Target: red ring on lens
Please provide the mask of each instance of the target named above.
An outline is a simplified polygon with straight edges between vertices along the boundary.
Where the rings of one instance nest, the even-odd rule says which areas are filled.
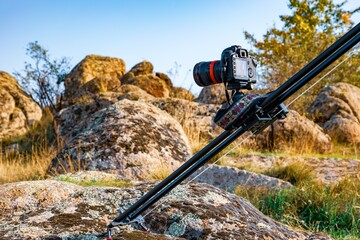
[[[216,61],[212,61],[210,64],[210,69],[209,69],[211,81],[215,84],[219,83],[218,82],[218,80],[217,82],[214,74],[214,66],[217,61],[215,60]]]

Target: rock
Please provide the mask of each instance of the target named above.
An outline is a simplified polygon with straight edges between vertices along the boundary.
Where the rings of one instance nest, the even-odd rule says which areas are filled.
[[[360,88],[346,83],[337,83],[324,88],[307,110],[308,116],[313,119],[317,123],[322,126],[325,130],[332,138],[342,142],[353,143],[360,143]]]
[[[215,84],[213,85],[207,86],[202,89],[197,99],[196,100],[197,102],[209,104],[221,104],[226,101],[225,88],[224,84]]]
[[[169,97],[172,98],[176,98],[183,99],[191,101],[195,100],[195,96],[188,90],[185,89],[181,87],[174,87],[171,80],[166,74],[157,72],[156,75],[156,76],[165,81],[165,82],[170,89],[170,93]]]
[[[170,93],[170,90],[161,79],[153,75],[148,74],[150,75],[142,75],[130,78],[126,80],[122,79],[122,83],[125,84],[131,84],[139,87],[144,90],[151,95],[155,97],[160,98],[169,97]]]
[[[52,161],[51,165],[47,171],[52,174],[59,173],[82,169],[106,171],[118,174],[133,179],[144,179],[154,171],[161,169],[166,169],[173,170],[190,157],[191,151],[187,138],[178,122],[165,112],[150,104],[138,101],[132,101],[124,99],[104,109],[98,111],[88,118],[86,123],[73,134],[73,138],[67,142],[65,146]]]
[[[53,180],[42,181],[22,182],[6,184],[0,186],[0,206],[2,210],[9,210],[13,209],[14,212],[35,212],[39,210],[39,207],[45,207],[53,205],[60,204],[67,199],[70,195],[74,193],[81,188],[80,186],[73,184],[61,182]]]
[[[128,180],[118,175],[112,174],[111,174],[99,171],[78,171],[80,172],[68,173],[56,176],[51,179],[61,181],[81,182],[102,181],[107,180],[105,181],[120,180]]]
[[[193,180],[200,183],[206,183],[227,191],[234,192],[237,186],[256,187],[262,188],[266,188],[270,190],[277,190],[294,187],[290,183],[279,179],[260,174],[253,173],[235,168],[231,167],[222,166],[210,164],[203,167],[198,170],[188,179],[189,181],[199,174],[203,173]]]
[[[134,85],[144,90],[151,95],[158,98],[169,97],[172,86],[171,79],[164,74],[160,73],[154,74],[153,71],[153,67],[151,63],[147,61],[144,61],[134,66],[128,73],[126,73],[121,79],[121,84],[129,84]]]
[[[105,108],[118,101],[123,99],[136,100],[150,100],[155,98],[150,95],[143,90],[135,86],[131,85],[122,85],[113,92],[100,93],[95,96],[90,97],[82,102],[72,105],[62,109],[55,115],[56,129],[57,134],[62,140],[66,142],[70,140],[77,135],[80,130],[84,128],[89,125],[89,120],[94,113],[101,109]]]
[[[207,141],[215,137],[221,132],[219,128],[213,123],[212,119],[216,112],[220,106],[212,104],[204,104],[200,103],[192,102],[182,99],[167,98],[165,99],[157,99],[151,100],[148,102],[165,111],[179,121],[188,137],[190,141],[197,141],[202,140]]]
[[[249,171],[255,171],[259,173],[266,173],[276,168],[289,166],[287,165],[297,163],[303,164],[308,171],[313,173],[314,177],[316,180],[326,184],[335,184],[347,177],[356,179],[360,179],[359,171],[360,169],[360,161],[355,159],[324,158],[311,157],[307,158],[299,156],[265,156],[248,154],[240,157],[224,157],[222,160],[222,164],[240,169],[245,169]]]
[[[174,86],[172,84],[171,78],[170,80],[169,76],[164,73],[158,72],[157,71],[155,75],[161,79],[165,81],[168,86],[170,87]]]
[[[28,239],[96,239],[95,234],[100,233],[106,230],[106,225],[117,216],[117,208],[126,209],[154,185],[145,184],[123,189],[107,187],[80,187],[70,183],[58,182],[51,180],[4,184],[0,186],[0,218],[3,222],[0,226],[0,235],[5,238]],[[307,232],[293,229],[283,224],[277,222],[264,215],[244,199],[206,184],[193,183],[193,184],[179,186],[166,197],[164,203],[144,217],[152,232],[147,235],[134,229],[134,226],[124,226],[122,234],[114,234],[113,239],[244,239],[331,239],[324,234]],[[49,199],[46,194],[51,194]]]
[[[118,100],[124,99],[135,100],[151,100],[155,98],[140,88],[136,86],[128,84],[129,85],[123,85],[116,89],[114,94],[119,95]]]
[[[326,158],[313,158],[306,159],[305,163],[312,168],[314,172],[319,180],[326,184],[333,184],[338,182],[348,177],[352,179],[352,181],[360,181],[360,160],[350,159]]]
[[[100,233],[106,229],[106,225],[116,214],[116,206],[113,204],[122,198],[127,199],[126,195],[116,194],[122,192],[121,189],[109,188],[100,189],[94,188],[83,188],[74,184],[70,183],[51,180],[37,181],[8,184],[0,186],[0,205],[2,210],[0,214],[2,221],[0,228],[0,236],[22,239],[97,239],[94,234],[87,233]],[[166,235],[148,234],[146,235],[142,232],[134,230],[134,231],[122,233],[119,237],[140,237],[153,236],[148,239],[170,239]],[[144,193],[136,190],[132,192],[133,196],[139,196]]]
[[[132,69],[128,72],[130,72],[136,76],[144,75],[153,74],[153,66],[150,62],[146,61],[142,61],[144,62],[141,62],[132,67]]]
[[[109,57],[100,56],[96,55],[87,55],[81,62],[77,64],[67,76],[65,80],[65,89],[64,96],[65,106],[71,105],[77,102],[81,101],[82,97],[89,95],[110,91],[119,86],[120,86],[120,79],[125,73],[126,69],[125,62],[121,59]]]
[[[274,122],[273,127],[270,126],[260,133],[254,136],[251,140],[246,143],[248,145],[255,145],[255,147],[281,150],[294,149],[299,152],[314,152],[325,153],[331,151],[331,139],[328,135],[324,133],[320,126],[305,117],[302,116],[295,111],[290,110],[285,119]]]
[[[42,117],[42,110],[23,90],[14,77],[7,73],[0,70],[0,141],[7,138],[12,138],[17,137],[25,133],[30,125],[32,125],[39,121]]]
[[[88,126],[92,122],[90,122],[92,115],[101,109],[105,108],[118,101],[117,98],[113,98],[104,100],[101,98],[90,98],[86,101],[72,105],[62,109],[55,115],[55,122],[56,127],[55,131],[62,141],[67,142],[77,135],[80,131]]]
[[[193,101],[195,100],[195,96],[189,91],[181,87],[173,87],[170,94],[170,98],[175,98],[184,99],[189,101]]]

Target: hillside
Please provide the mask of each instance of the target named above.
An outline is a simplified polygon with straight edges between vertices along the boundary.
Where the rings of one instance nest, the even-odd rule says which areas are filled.
[[[123,59],[88,54],[65,78],[65,90],[63,98],[57,104],[58,111],[52,116],[48,111],[43,110],[26,94],[12,76],[0,71],[0,138],[2,150],[0,156],[0,238],[31,239],[96,239],[94,235],[106,230],[106,225],[117,215],[117,208],[123,210],[172,172],[223,131],[213,123],[212,118],[221,105],[223,94],[222,84],[205,87],[197,99],[189,90],[174,86],[167,74],[155,72],[152,64],[147,61],[140,62],[127,72]],[[114,235],[114,239],[322,239],[342,238],[358,239],[360,226],[360,174],[359,146],[360,142],[360,89],[347,83],[339,83],[324,88],[308,110],[306,116],[291,109],[286,119],[279,120],[259,134],[237,140],[243,144],[224,156],[234,145],[226,149],[210,163],[192,176],[207,170],[195,180],[189,179],[166,196],[164,203],[145,212],[145,221],[152,231],[146,235],[134,226],[123,227],[123,231]]]

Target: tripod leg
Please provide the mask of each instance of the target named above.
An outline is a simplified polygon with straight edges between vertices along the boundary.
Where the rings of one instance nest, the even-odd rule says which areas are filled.
[[[131,206],[124,212],[118,215],[108,226],[109,229],[120,224],[125,221],[125,222],[130,221],[129,216],[132,215],[132,219],[137,217],[131,214],[141,207],[145,203],[172,181],[185,171],[191,166],[205,155],[219,144],[226,138],[231,135],[231,131],[225,131],[217,137],[201,150],[198,152],[191,158],[182,165],[171,174],[152,189],[148,192],[135,203]]]
[[[129,215],[130,219],[136,218],[140,214],[148,208],[158,201],[183,181],[212,158],[244,133],[248,128],[253,125],[249,125],[248,127],[244,128],[240,128],[231,135],[212,150],[209,152],[198,161],[191,166],[170,183],[158,192],[149,200]]]

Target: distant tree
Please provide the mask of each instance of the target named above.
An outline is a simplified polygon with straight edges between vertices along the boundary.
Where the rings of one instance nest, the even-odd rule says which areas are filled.
[[[69,71],[69,58],[63,57],[59,59],[51,59],[48,50],[39,45],[38,41],[30,42],[26,50],[26,54],[35,62],[33,63],[25,62],[25,68],[22,75],[19,71],[13,73],[25,90],[42,108],[49,107],[53,114],[56,110],[56,105],[57,99],[61,96],[63,89],[63,84],[65,77]]]
[[[360,10],[360,8],[350,11],[346,11],[342,9],[346,1],[339,4],[334,4],[332,0],[289,0],[288,7],[292,10],[292,14],[280,16],[281,20],[285,25],[280,29],[276,28],[275,26],[267,31],[262,40],[257,40],[249,32],[245,32],[245,37],[255,49],[255,55],[261,66],[262,77],[265,78],[270,89],[274,89],[284,82],[329,46],[338,38],[351,28],[353,24],[350,20],[351,14]],[[325,85],[341,81],[350,83],[360,87],[359,74],[360,56],[358,54],[343,64],[333,73],[309,92],[307,97],[298,102],[292,107],[301,112],[305,111],[308,105]]]

